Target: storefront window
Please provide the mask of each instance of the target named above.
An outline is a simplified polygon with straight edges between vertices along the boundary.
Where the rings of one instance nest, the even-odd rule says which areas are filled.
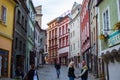
[[[8,51],[2,50],[0,48],[0,77],[6,77],[8,74]]]

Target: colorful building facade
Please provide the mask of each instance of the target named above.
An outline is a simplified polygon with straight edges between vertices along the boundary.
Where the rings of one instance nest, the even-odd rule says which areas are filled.
[[[48,24],[47,35],[47,43],[48,47],[47,45],[48,49],[47,47],[48,51],[48,54],[47,59],[48,63],[53,64],[57,61],[55,60],[58,60],[58,47],[57,40],[58,32],[57,34],[58,27],[57,29],[58,25],[58,18],[55,18],[55,19],[48,23],[47,26]]]
[[[88,6],[89,0],[83,0],[81,8],[80,19],[80,24],[81,32],[80,30],[81,44],[81,52],[83,56],[83,60],[86,60],[87,62],[87,64],[90,68],[90,63],[89,65],[90,61],[90,32],[89,21],[89,17]]]
[[[58,33],[57,31],[58,35],[58,40],[57,38],[58,44],[58,61],[63,65],[67,65],[68,64],[68,60],[69,46],[69,40],[67,39],[69,39],[68,35],[69,37],[68,29],[68,25],[70,21],[69,14],[63,17],[60,17],[58,21]]]
[[[28,0],[26,1],[27,7],[29,10],[28,20],[27,31],[28,31],[27,34],[27,39],[26,52],[26,56],[25,60],[26,58],[25,62],[26,66],[26,70],[27,72],[30,68],[30,65],[33,64],[35,64],[35,55],[36,57],[35,50],[35,46],[34,42],[35,34],[34,36],[35,28],[35,15],[36,13],[32,0]]]
[[[25,65],[26,51],[27,34],[28,17],[27,15],[29,14],[29,11],[26,5],[26,2],[25,2],[21,0],[19,0],[18,2],[17,0],[17,5],[15,9],[15,14],[14,29],[14,34],[13,38],[14,36],[13,45],[13,50],[12,57],[13,55],[12,60],[12,69],[11,67],[12,71],[12,77],[15,77],[16,75],[16,70],[19,66],[20,68],[20,70],[24,72],[25,72]]]
[[[97,12],[98,8],[94,6],[96,6],[96,1],[94,0],[89,0],[88,8],[89,10],[89,15],[90,21],[89,19],[90,29],[90,40],[91,54],[91,68],[90,69],[95,76],[96,77],[98,77],[98,30],[97,32],[98,28],[98,10]]]
[[[14,16],[14,9],[16,5],[16,2],[13,0],[0,0],[0,77],[10,77],[11,73],[11,59],[12,55],[11,57],[12,52],[12,48],[13,32]]]
[[[98,21],[99,25],[98,23],[99,39],[99,47],[98,49],[99,53],[98,55],[100,60],[99,61],[99,69],[100,71],[98,72],[105,76],[103,77],[107,80],[119,80],[120,76],[119,77],[120,69],[120,62],[119,64],[120,60],[120,53],[119,55],[120,51],[120,0],[110,0],[112,1],[106,0],[97,0],[98,14]],[[101,64],[102,62],[102,66]]]
[[[68,56],[68,58],[73,60],[75,63],[77,67],[80,62],[81,57],[80,59],[81,55],[81,48],[80,44],[81,46],[80,39],[80,15],[81,5],[76,2],[75,1],[72,7],[70,16],[69,29],[69,43],[70,41],[69,45],[70,44],[69,48],[69,52],[70,52]]]

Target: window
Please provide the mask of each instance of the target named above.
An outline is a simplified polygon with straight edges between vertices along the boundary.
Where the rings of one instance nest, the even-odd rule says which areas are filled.
[[[66,45],[68,45],[68,37],[66,37]]]
[[[120,22],[120,0],[117,1],[118,7],[118,16]]]
[[[78,42],[78,49],[79,47],[79,40]]]
[[[68,24],[66,24],[66,34],[68,31]]]
[[[20,41],[19,44],[20,45],[19,49],[21,52],[22,48],[22,41]]]
[[[22,25],[24,28],[24,16],[22,16]]]
[[[61,26],[59,29],[59,37],[61,34]]]
[[[20,17],[21,13],[19,9],[18,12],[17,20],[20,24]]]
[[[42,43],[42,37],[40,40],[40,43]]]
[[[64,34],[64,26],[62,26],[62,34]]]
[[[23,51],[25,54],[26,50],[26,46],[27,45],[23,44]]]
[[[110,25],[108,24],[110,24],[109,19],[109,14],[108,7],[103,13],[103,25],[104,33],[108,33],[106,31],[108,30]]]
[[[35,38],[37,41],[37,31],[35,31]],[[38,39],[39,39],[39,38],[38,37]]]
[[[75,49],[75,43],[73,45],[74,47],[74,51]]]
[[[25,20],[25,29],[27,32],[27,20]]]
[[[57,36],[57,28],[55,28],[55,33]]]
[[[6,7],[2,6],[2,11],[1,18],[4,23],[6,23]]]
[[[64,39],[65,40],[63,37],[63,46],[62,44],[63,48],[65,45]]]
[[[8,61],[9,61],[8,57],[9,53],[8,55],[9,52],[5,50],[0,49],[0,62],[1,60],[0,64],[1,68],[0,72],[2,73],[0,76],[0,77],[3,76],[7,76],[8,74]]]
[[[17,42],[18,44],[18,38],[16,38],[15,41],[15,49],[17,49],[17,44],[18,46]]]
[[[61,38],[59,41],[59,48],[61,48]]]

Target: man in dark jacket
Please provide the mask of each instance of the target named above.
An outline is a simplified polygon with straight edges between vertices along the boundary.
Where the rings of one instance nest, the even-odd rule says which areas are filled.
[[[37,72],[35,69],[34,63],[33,65],[32,63],[31,68],[27,74],[27,75],[24,80],[34,80],[34,77],[38,77],[37,78],[36,80],[39,80]]]
[[[57,76],[57,78],[59,78],[61,65],[60,64],[58,61],[57,63],[55,63],[56,72]]]

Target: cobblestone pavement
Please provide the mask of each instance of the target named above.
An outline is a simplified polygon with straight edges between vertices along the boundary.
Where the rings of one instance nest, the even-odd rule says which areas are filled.
[[[43,65],[45,66],[41,67],[37,70],[39,78],[39,80],[65,80],[69,80],[67,76],[68,67],[66,66],[61,66],[61,71],[60,69],[61,74],[60,72],[60,77],[61,78],[57,79],[56,72],[56,71],[53,65]],[[90,73],[88,76],[88,80],[97,80],[99,79],[94,79],[94,78]],[[75,74],[77,77],[80,73],[80,71],[77,67],[75,70]],[[19,80],[17,79],[3,78],[2,78],[0,78],[0,80]],[[74,79],[77,80],[82,80],[80,78],[78,79]]]
[[[61,78],[57,79],[56,72],[56,71],[53,65],[44,65],[43,68],[39,68],[38,71],[39,80],[69,80],[67,76],[67,74],[68,68],[66,66],[62,66],[60,72],[61,70],[60,77]],[[90,74],[88,76],[88,80],[96,80],[98,79],[94,79],[94,77]],[[81,71],[77,68],[76,67],[75,72],[76,76],[78,76],[80,72]],[[82,80],[80,78],[78,79],[74,79],[77,80]]]

